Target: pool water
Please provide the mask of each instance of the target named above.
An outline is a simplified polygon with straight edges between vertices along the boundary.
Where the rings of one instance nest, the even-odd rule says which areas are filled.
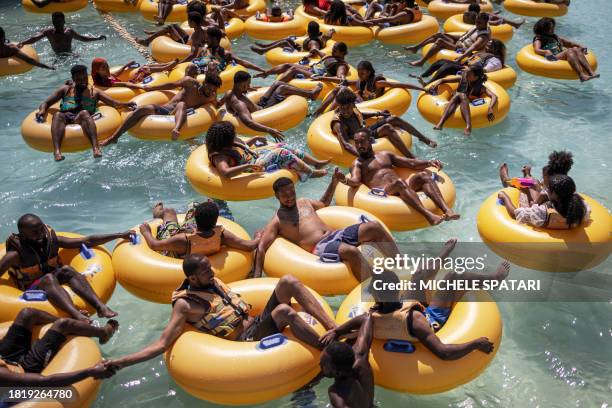
[[[35,69],[23,75],[0,78],[0,126],[2,133],[0,172],[0,237],[16,230],[15,220],[24,212],[35,212],[56,229],[84,233],[123,231],[151,217],[150,206],[159,201],[184,209],[188,202],[201,199],[184,177],[185,162],[193,146],[187,143],[152,143],[124,136],[118,145],[105,149],[103,159],[93,160],[90,151],[67,155],[65,162],[55,163],[51,155],[30,149],[20,137],[20,121],[69,77],[69,67],[77,62],[89,65],[93,57],[102,56],[115,66],[142,57],[111,29],[91,6],[66,18],[69,25],[81,33],[106,34],[107,41],[75,44],[75,56],[57,59],[45,41],[35,45],[42,61],[55,63],[57,71]],[[416,143],[418,157],[440,159],[457,188],[456,210],[462,214],[461,220],[418,231],[394,234],[399,241],[442,242],[453,236],[464,242],[480,241],[474,219],[482,201],[499,187],[497,168],[505,161],[516,174],[524,163],[533,165],[535,176],[553,149],[572,150],[576,162],[571,173],[580,189],[611,209],[609,164],[612,127],[611,54],[607,29],[612,10],[609,0],[573,1],[570,13],[558,21],[558,34],[583,42],[598,55],[602,79],[581,84],[577,81],[554,81],[520,72],[513,59],[517,51],[531,40],[534,18],[517,31],[509,44],[508,61],[520,74],[516,86],[509,91],[513,104],[506,121],[490,129],[476,129],[468,139],[453,129],[435,133],[413,105],[403,117],[440,143],[435,150]],[[504,321],[503,341],[495,360],[479,378],[450,392],[429,396],[404,395],[377,388],[376,401],[380,407],[412,406],[427,407],[607,407],[612,404],[612,307],[610,303],[504,303],[499,304]],[[160,357],[124,370],[103,384],[95,407],[190,407],[213,406],[187,395],[169,376]],[[101,349],[106,358],[118,357],[138,350],[159,337],[168,320],[170,308],[137,299],[118,286],[109,305],[120,313],[121,331]],[[375,42],[349,51],[348,61],[355,66],[362,58],[371,60],[378,71],[395,80],[410,81],[407,74],[420,72],[405,63],[414,59],[399,48]],[[0,1],[0,23],[10,40],[22,40],[49,24],[49,16],[25,13],[17,1]],[[277,205],[274,199],[229,204],[238,222],[252,233],[270,218]],[[324,380],[311,391],[284,397],[265,406],[325,406],[329,380]],[[132,34],[153,26],[136,14],[115,16]],[[330,177],[298,185],[300,196],[320,197]],[[233,42],[233,51],[265,67],[265,59],[248,51],[249,39],[245,36]],[[304,146],[309,120],[287,133],[290,144]],[[538,274],[513,267],[512,272],[537,278]],[[600,269],[610,275],[610,261]],[[329,300],[337,309],[342,298]]]

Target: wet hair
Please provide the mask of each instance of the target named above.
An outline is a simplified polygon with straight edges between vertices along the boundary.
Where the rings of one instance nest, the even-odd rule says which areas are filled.
[[[182,268],[185,275],[187,277],[193,276],[198,270],[201,262],[206,256],[199,254],[189,254],[184,257],[182,265]]]
[[[27,225],[28,224],[34,222],[42,223],[42,220],[37,215],[30,213],[26,213],[19,218],[17,222],[17,227],[19,231],[23,230]]]
[[[577,225],[581,223],[586,215],[586,207],[584,202],[580,196],[576,193],[576,186],[572,178],[566,175],[557,174],[551,177],[549,181],[549,190],[557,195],[558,201],[555,205],[555,209],[566,219],[568,226]]]
[[[345,3],[340,0],[333,0],[327,13],[325,14],[324,19],[325,23],[329,24],[340,25],[348,25],[348,18]]]
[[[293,185],[293,184],[292,180],[286,177],[279,177],[273,184],[273,190],[275,194],[277,194],[281,188],[282,188],[289,185]]]
[[[336,42],[333,47],[332,49],[342,53],[345,54],[348,52],[348,48],[346,44],[343,42]]]
[[[191,13],[194,12],[200,14],[203,19],[206,16],[207,12],[206,4],[201,2],[197,0],[193,0],[188,3],[186,7],[187,13]]]
[[[234,83],[236,84],[245,82],[251,79],[251,75],[248,72],[244,71],[238,71],[234,76]]]
[[[573,153],[566,151],[553,151],[548,157],[548,165],[545,167],[547,176],[560,175],[567,175],[571,169],[573,165]]]
[[[189,13],[188,14],[188,21],[191,21],[195,23],[196,25],[201,26],[203,22],[203,17],[200,13],[196,12],[191,12]]]
[[[505,44],[501,41],[497,39],[491,39],[492,49],[492,54],[499,58],[503,67],[505,64],[506,52],[506,48]]]
[[[55,12],[53,12],[51,16],[52,17],[52,21],[60,18],[65,20],[65,16],[63,12],[57,11]]]
[[[312,37],[313,36],[318,37],[320,34],[320,27],[318,22],[314,21],[310,21],[308,24],[308,30],[307,28],[308,35]]]
[[[204,84],[209,84],[213,85],[217,88],[220,88],[222,85],[222,80],[218,74],[214,72],[208,72],[205,77]]]
[[[208,154],[221,151],[222,149],[232,147],[236,133],[234,125],[230,122],[226,121],[219,121],[210,126],[206,134],[205,142]]]
[[[533,30],[535,35],[539,36],[543,35],[547,35],[547,32],[551,24],[554,28],[556,25],[556,23],[554,19],[549,17],[544,17],[537,21],[534,26]]]
[[[476,21],[482,21],[489,22],[490,18],[489,14],[481,12],[481,13],[478,14],[476,18]]]
[[[470,72],[477,76],[478,80],[484,82],[488,79],[483,66],[480,64],[474,64],[469,67],[468,70]]]
[[[275,17],[280,17],[282,14],[282,10],[280,6],[281,5],[275,4],[271,7],[270,12],[271,10],[271,15]]]
[[[73,77],[77,74],[82,72],[87,73],[87,68],[85,65],[81,65],[79,64],[73,66],[70,71],[72,77]]]
[[[468,8],[468,12],[475,12],[473,13],[479,14],[481,11],[480,5],[478,4],[470,4]]]
[[[325,351],[330,358],[332,364],[337,371],[348,374],[352,371],[355,360],[355,354],[351,346],[344,342],[334,341],[325,348]]]
[[[347,105],[354,104],[356,101],[356,96],[354,92],[348,88],[345,87],[340,90],[337,94],[335,98],[336,103],[339,105]]]
[[[211,26],[206,29],[207,37],[211,37],[216,39],[219,41],[221,40],[223,36],[223,32],[216,26]]]
[[[197,205],[195,209],[194,216],[198,230],[203,231],[208,231],[214,228],[216,225],[219,214],[219,209],[216,203],[208,201]]]

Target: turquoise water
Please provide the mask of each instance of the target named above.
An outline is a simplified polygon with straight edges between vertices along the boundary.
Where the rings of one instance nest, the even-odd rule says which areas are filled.
[[[54,163],[51,156],[27,148],[18,131],[23,118],[68,77],[68,68],[77,61],[88,65],[94,56],[103,56],[116,66],[141,56],[121,39],[91,7],[68,17],[68,23],[81,33],[107,34],[107,42],[76,43],[76,57],[55,61],[58,71],[33,70],[23,75],[0,78],[0,128],[2,132],[0,171],[0,236],[4,237],[16,229],[15,221],[23,212],[35,212],[59,230],[87,233],[123,230],[150,218],[150,206],[157,201],[184,208],[186,203],[200,198],[184,177],[184,165],[192,147],[186,143],[150,143],[125,136],[118,145],[105,150],[104,158],[94,161],[89,152],[69,154],[63,163]],[[424,158],[440,158],[457,187],[457,208],[463,219],[426,230],[396,234],[397,240],[441,242],[454,235],[461,241],[480,241],[474,220],[481,202],[498,187],[497,167],[505,160],[515,172],[525,163],[532,164],[536,175],[552,149],[570,149],[577,158],[572,174],[580,189],[611,209],[609,160],[611,149],[612,56],[609,47],[608,23],[612,10],[609,0],[575,1],[569,14],[558,22],[558,33],[584,43],[598,55],[602,79],[585,83],[556,81],[529,75],[517,69],[513,55],[532,38],[533,18],[509,42],[509,63],[519,71],[518,84],[510,90],[513,108],[505,121],[492,129],[477,129],[468,140],[457,129],[434,133],[418,113],[414,103],[404,117],[440,142],[436,151],[417,144],[416,153]],[[477,379],[453,391],[433,396],[402,395],[377,388],[376,399],[381,407],[409,406],[430,407],[606,407],[612,404],[612,305],[604,303],[501,303],[500,307],[504,320],[504,336],[499,353],[489,368]],[[103,384],[95,407],[194,407],[211,405],[193,398],[180,389],[167,374],[161,357],[125,370]],[[169,317],[169,307],[138,300],[119,286],[109,304],[120,313],[121,330],[102,350],[105,357],[114,358],[140,349],[159,336]],[[375,43],[352,50],[347,59],[354,65],[362,59],[371,59],[379,71],[393,79],[409,81],[406,62],[413,59],[398,48]],[[46,16],[25,13],[16,1],[0,1],[0,23],[11,40],[22,40],[47,25]],[[229,204],[237,220],[251,233],[268,221],[277,205],[274,199]],[[325,406],[328,379],[316,387],[314,400],[307,395],[298,397],[299,405]],[[117,19],[132,33],[151,25],[136,15],[117,15]],[[300,195],[319,197],[328,178],[299,185]],[[304,146],[309,121],[287,133],[290,143]],[[247,53],[249,42],[245,36],[235,42],[234,50],[263,66],[265,58]],[[48,45],[42,42],[35,45],[43,62],[56,59]],[[539,273],[513,268],[511,273],[521,277],[537,277]],[[292,406],[291,395],[265,406]],[[337,307],[342,298],[333,298],[330,302]],[[609,261],[603,273],[611,274]]]

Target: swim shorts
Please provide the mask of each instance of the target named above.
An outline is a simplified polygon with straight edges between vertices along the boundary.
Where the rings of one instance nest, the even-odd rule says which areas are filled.
[[[313,253],[319,256],[321,261],[326,262],[340,262],[341,260],[338,252],[340,244],[344,243],[353,246],[357,246],[359,243],[358,235],[360,223],[342,229],[331,232],[322,238],[315,246]]]

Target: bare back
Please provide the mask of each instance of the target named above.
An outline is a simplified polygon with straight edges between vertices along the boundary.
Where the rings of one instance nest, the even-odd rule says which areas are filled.
[[[333,229],[326,225],[316,213],[314,207],[309,199],[297,199],[296,206],[292,209],[286,209],[282,208],[277,211],[275,218],[278,223],[279,235],[306,250],[311,251],[318,242],[328,233]]]

